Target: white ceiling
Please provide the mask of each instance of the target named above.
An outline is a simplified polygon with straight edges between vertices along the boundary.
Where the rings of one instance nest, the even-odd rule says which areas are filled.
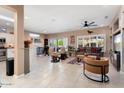
[[[25,30],[32,31],[30,32],[43,33],[49,34],[52,33],[56,33],[60,32],[71,31],[83,29],[81,22],[86,21],[84,20],[91,21],[95,21],[98,26],[105,26],[111,23],[112,20],[115,16],[119,10],[120,8],[120,6],[115,6],[109,5],[111,6],[107,6],[101,5],[103,6],[97,5],[62,5],[63,6],[59,5],[57,6],[55,5],[26,5],[25,7],[24,5],[25,17]],[[7,17],[13,19],[14,13],[9,11],[5,9],[0,7],[0,15],[6,16]],[[13,23],[9,21],[1,19],[0,20],[0,25],[8,25],[13,26]],[[105,16],[108,16],[108,19],[105,19]]]
[[[120,6],[116,6],[110,5],[111,6],[97,5],[67,5],[69,6],[63,5],[44,5],[26,5],[24,9],[25,9],[25,15],[27,18],[27,20],[25,20],[25,29],[29,30],[30,31],[41,33],[47,33],[45,34],[54,33],[69,31],[83,29],[81,23],[82,22],[86,20],[91,21],[95,21],[98,26],[105,26],[109,24],[115,16],[120,8]],[[105,19],[105,16],[108,16],[108,19]]]

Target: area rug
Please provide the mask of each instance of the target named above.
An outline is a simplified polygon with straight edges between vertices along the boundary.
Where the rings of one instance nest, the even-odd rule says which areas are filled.
[[[69,58],[67,63],[69,64],[73,64],[82,65],[83,64],[82,60],[81,62],[77,62],[77,58],[73,57],[74,58]]]

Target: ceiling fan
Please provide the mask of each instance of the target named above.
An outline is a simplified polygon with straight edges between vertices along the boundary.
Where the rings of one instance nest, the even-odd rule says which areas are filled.
[[[80,23],[84,26],[82,27],[86,27],[97,26],[97,23],[96,25],[94,21],[91,22],[85,21],[82,23]]]

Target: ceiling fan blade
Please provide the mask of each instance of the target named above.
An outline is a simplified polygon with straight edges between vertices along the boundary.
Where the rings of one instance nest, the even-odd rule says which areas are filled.
[[[83,25],[84,27],[84,23],[80,23]]]
[[[88,27],[83,23],[80,24],[84,27]]]
[[[84,25],[83,27],[88,28],[89,26]]]
[[[96,24],[92,25],[89,26],[99,26]]]
[[[91,25],[95,23],[96,22],[93,22],[89,23],[89,25]]]

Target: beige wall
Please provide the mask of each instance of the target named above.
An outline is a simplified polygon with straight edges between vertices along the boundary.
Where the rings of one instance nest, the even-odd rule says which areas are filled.
[[[112,36],[115,36],[113,35],[119,32],[121,32],[121,39],[120,46],[121,52],[120,50],[121,54],[121,58],[120,56],[121,60],[121,71],[124,72],[124,6],[122,6],[120,7],[120,11],[118,11],[117,15],[115,17],[112,22],[110,26],[112,28]],[[118,18],[119,20],[119,28],[116,30],[113,29],[114,28],[114,24]],[[114,45],[114,40],[112,44]],[[112,46],[113,47],[113,51],[114,51],[114,47]]]
[[[29,36],[29,32],[25,31],[24,34],[24,38],[25,42],[26,40],[30,40],[32,38]]]
[[[29,34],[33,32],[25,31],[24,34],[25,38],[23,39],[27,40],[31,40],[31,38]],[[42,47],[44,47],[44,43],[45,35],[44,34],[40,34],[41,46]]]
[[[31,38],[29,35],[30,32],[26,30],[24,32],[24,40],[30,40]],[[12,27],[7,27],[7,33],[15,33],[14,32],[14,28]],[[14,35],[15,34],[13,34],[13,35]]]
[[[7,28],[7,33],[4,33],[0,32],[0,39],[2,37],[6,38],[6,43],[9,44],[14,44],[15,43],[14,34],[11,34],[9,33],[14,32],[14,29],[11,27],[10,26],[8,30]],[[30,40],[32,38],[29,36],[29,32],[25,31],[24,34],[24,40]]]
[[[14,28],[9,26],[7,28],[7,33],[13,33],[14,32]]]
[[[23,74],[24,74],[24,19],[23,21],[24,17],[24,6],[22,5],[18,6],[14,6],[14,9],[16,9],[15,20],[14,28],[15,42],[15,62],[14,67],[15,65],[14,70],[15,70],[14,73],[16,76]]]
[[[14,17],[15,21],[14,26],[14,30],[15,44],[14,48],[15,50],[14,66],[14,75],[16,75],[16,76],[24,74],[24,6],[22,5],[10,5],[8,6],[4,6],[5,8],[9,10],[14,12]]]
[[[70,41],[70,37],[71,35],[75,35],[75,42],[74,46],[77,47],[77,36],[88,35],[89,35],[87,32],[87,30],[82,30],[80,31],[76,31],[66,32],[54,34],[50,34],[46,35],[46,38],[50,39],[53,38],[58,38],[67,37],[68,39],[68,43]],[[100,27],[102,28],[98,28],[92,29],[94,33],[92,33],[92,35],[95,34],[93,35],[101,34],[105,34],[106,36],[106,49],[107,55],[110,49],[110,37],[111,31],[109,27]],[[70,46],[70,43],[69,44]]]
[[[46,35],[42,34],[40,34],[41,43],[41,47],[44,47],[44,40],[46,37]]]

